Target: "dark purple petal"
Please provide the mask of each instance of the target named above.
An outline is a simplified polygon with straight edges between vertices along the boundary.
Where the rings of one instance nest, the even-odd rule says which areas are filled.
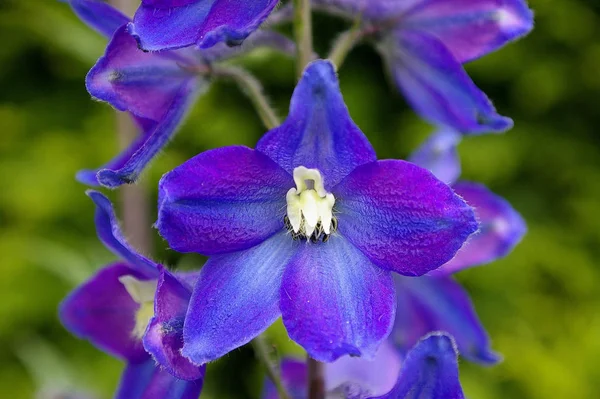
[[[178,378],[191,381],[204,377],[205,368],[196,366],[182,356],[180,352],[183,346],[183,326],[191,295],[191,290],[178,281],[170,272],[161,267],[161,273],[158,283],[154,306],[154,316],[151,320],[143,340],[145,349],[151,354],[159,365]]]
[[[233,146],[207,151],[197,156],[163,176],[159,184],[159,212],[156,226],[172,248],[180,252],[198,252],[208,255],[231,252],[249,248],[260,243],[277,232],[283,229],[286,204],[285,199],[287,191],[294,186],[293,178],[266,156],[254,150],[240,146]]]
[[[295,242],[285,233],[280,233],[257,246],[247,250],[225,255],[218,255],[211,257],[203,268],[193,293],[184,325],[184,345],[182,354],[198,365],[212,361],[245,344],[260,334],[280,316],[279,303],[281,282],[284,269],[295,252],[299,244]]]
[[[344,355],[361,356],[372,359],[381,343],[389,335],[393,323],[395,308],[395,292],[391,275],[375,266],[357,249],[344,238],[333,234],[327,242],[314,244],[309,242],[302,245],[286,269],[281,290],[281,302],[280,306],[284,323],[291,339],[303,346],[311,357],[320,361],[331,362]]]
[[[398,307],[397,316],[392,337],[401,350],[408,351],[422,336],[435,331],[445,331],[452,335],[456,341],[460,352],[462,356],[472,361],[484,364],[494,364],[501,360],[500,356],[492,351],[489,338],[477,315],[468,295],[459,284],[449,277],[436,277],[425,276],[418,278],[401,277],[397,278]]]
[[[395,160],[387,160],[370,163],[357,168],[333,190],[336,200],[338,231],[361,250],[372,262],[381,267],[404,275],[419,276],[439,267],[451,259],[470,235],[476,231],[478,227],[473,210],[445,184],[438,180],[428,171],[408,162]]]
[[[134,268],[148,277],[158,278],[158,273],[157,264],[142,255],[129,244],[125,238],[121,229],[110,200],[100,192],[89,190],[86,193],[96,205],[95,216],[95,222],[97,234],[99,238],[108,249],[121,258],[126,261]]]
[[[113,7],[104,1],[92,0],[66,0],[69,4],[77,16],[90,27],[106,37],[111,38],[117,29],[129,23],[129,18]]]
[[[124,264],[113,264],[101,270],[93,277],[70,294],[62,302],[59,309],[59,316],[63,325],[72,333],[80,338],[88,340],[98,348],[110,354],[132,362],[141,362],[150,356],[145,352],[141,342],[135,340],[132,335],[135,325],[135,316],[139,307],[130,296],[123,284],[119,281],[119,277],[129,275],[141,280],[147,279],[144,275]]]
[[[308,66],[294,92],[291,103],[289,116],[283,125],[268,132],[258,143],[256,149],[270,157],[291,174],[296,167],[301,166],[319,169],[324,178],[325,188],[328,189],[332,187],[359,165],[376,160],[376,155],[368,140],[351,119],[341,94],[334,67],[329,61],[320,60],[312,63]]]
[[[286,388],[292,399],[305,399],[307,395],[308,368],[305,362],[299,360],[289,359],[283,359],[280,366],[282,380]],[[263,399],[280,399],[275,386],[269,378],[265,382],[264,392],[262,396]]]
[[[421,30],[433,34],[442,41],[459,62],[464,63],[480,57],[495,50],[512,41],[530,32],[533,27],[533,14],[524,0],[424,0],[403,17],[402,27],[410,29]]]
[[[416,398],[439,399],[464,399],[464,395],[460,384],[458,371],[457,354],[452,338],[448,335],[437,333],[429,336],[420,341],[408,354],[404,361],[398,381],[394,389],[385,395],[370,399],[409,399]]]
[[[121,381],[114,399],[198,399],[202,389],[203,383],[203,379],[199,379],[195,381],[190,381],[180,380],[172,376],[168,371],[164,370],[157,366],[153,359],[139,364],[128,364],[122,376]]]
[[[521,240],[526,232],[526,224],[521,216],[507,201],[488,190],[484,185],[468,182],[459,182],[453,186],[454,191],[459,195],[471,206],[475,209],[475,213],[480,223],[480,230],[470,238],[453,259],[434,272],[446,275],[471,267],[491,262],[509,254]]]
[[[427,141],[418,148],[410,157],[409,161],[432,172],[437,178],[447,184],[452,184],[460,177],[461,171],[461,165],[457,149],[457,146],[461,140],[460,134],[450,129],[442,129],[429,137]]]
[[[152,51],[186,47],[196,44],[202,48],[209,48],[220,42],[226,42],[232,44],[238,44],[259,27],[262,22],[266,19],[277,4],[279,0],[255,0],[242,2],[227,0],[146,0],[142,4],[134,16],[134,25],[132,33],[137,39],[144,50]]]
[[[461,65],[441,41],[432,35],[423,32],[400,29],[389,35],[379,47],[388,64],[394,78],[409,102],[422,117],[436,124],[448,126],[464,134],[478,134],[490,132],[502,132],[512,127],[512,120],[498,114],[487,96],[476,87]]]

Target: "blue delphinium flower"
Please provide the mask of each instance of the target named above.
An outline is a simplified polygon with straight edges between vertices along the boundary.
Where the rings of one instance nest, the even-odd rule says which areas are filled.
[[[510,205],[507,201],[493,193],[481,184],[461,181],[456,182],[460,174],[460,164],[456,148],[461,136],[455,132],[443,128],[433,136],[412,155],[411,161],[431,171],[441,180],[452,186],[456,193],[474,208],[480,228],[448,263],[425,276],[414,278],[396,277],[398,306],[394,331],[392,337],[400,348],[405,351],[409,350],[422,335],[435,330],[447,331],[454,336],[462,356],[473,361],[486,364],[496,363],[500,358],[490,348],[490,341],[474,310],[468,295],[464,290],[451,276],[455,272],[474,266],[490,262],[507,255],[520,241],[525,233],[526,227],[522,218]]]
[[[274,9],[279,0],[248,0],[242,1],[220,0],[143,0],[134,17],[132,32],[139,42],[141,48],[147,51],[153,51],[179,48],[196,45],[202,48],[209,48],[220,42],[225,42],[229,44],[238,44],[255,31]]]
[[[294,53],[294,44],[283,36],[275,32],[261,31],[252,36],[243,47],[232,49],[223,44],[204,51],[192,48],[154,53],[146,53],[140,50],[134,38],[128,33],[130,19],[108,4],[97,0],[69,0],[70,5],[81,19],[96,30],[111,39],[105,54],[90,71],[86,79],[87,89],[94,98],[107,102],[119,110],[129,112],[136,121],[142,132],[127,149],[108,163],[96,170],[85,170],[78,173],[78,180],[89,185],[101,184],[112,188],[135,181],[145,167],[169,141],[196,98],[208,88],[211,80],[209,74],[212,64],[241,54],[256,46],[267,46],[277,48],[290,53]]]
[[[491,52],[507,43],[528,33],[533,28],[533,17],[524,0],[418,0],[400,1],[378,0],[314,0],[315,5],[354,20],[359,18],[364,27],[365,36],[376,41],[376,47],[382,55],[394,80],[409,102],[420,115],[433,123],[452,127],[460,132],[472,134],[506,130],[513,126],[511,120],[498,114],[484,93],[477,88],[461,65]]]
[[[197,399],[202,387],[205,369],[194,365],[179,354],[182,345],[183,323],[193,285],[197,276],[193,274],[172,274],[164,268],[136,252],[124,239],[109,200],[98,192],[91,191],[87,193],[96,204],[96,228],[101,241],[123,260],[104,268],[68,296],[60,306],[60,320],[74,334],[89,341],[102,350],[128,362],[116,397],[122,399]]]
[[[464,395],[459,380],[456,348],[451,336],[443,333],[432,333],[419,341],[402,360],[395,349],[388,343],[382,345],[372,362],[363,359],[346,357],[325,365],[325,389],[331,397],[347,399],[403,399],[416,398],[439,399],[463,399]],[[302,399],[307,397],[308,370],[305,363],[297,360],[285,359],[282,363],[282,380],[293,399]],[[267,382],[263,399],[278,399],[279,396],[272,383]]]
[[[214,360],[253,339],[281,316],[291,338],[304,347],[314,359],[332,361],[343,355],[372,357],[380,344],[389,334],[394,320],[395,292],[391,271],[410,276],[422,275],[449,261],[478,226],[472,209],[446,185],[424,169],[405,161],[393,160],[378,161],[372,146],[351,119],[340,92],[333,65],[326,61],[316,61],[307,68],[292,97],[289,116],[283,125],[267,133],[259,142],[255,150],[240,146],[227,147],[202,153],[165,175],[159,185],[159,212],[157,228],[173,249],[182,252],[195,252],[212,256],[201,271],[185,321],[183,354],[199,365]]]

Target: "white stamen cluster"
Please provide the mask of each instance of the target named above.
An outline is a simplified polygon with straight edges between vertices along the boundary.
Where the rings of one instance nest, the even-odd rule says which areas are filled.
[[[140,305],[135,316],[135,326],[132,332],[132,336],[137,339],[141,339],[143,337],[149,322],[154,315],[154,300],[157,287],[157,280],[148,280],[146,281],[140,280],[130,275],[125,275],[118,278],[123,285],[133,301]]]

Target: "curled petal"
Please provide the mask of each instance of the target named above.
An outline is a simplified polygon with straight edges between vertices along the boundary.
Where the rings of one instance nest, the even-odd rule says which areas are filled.
[[[409,102],[421,116],[436,124],[448,126],[464,134],[478,134],[490,132],[500,132],[510,129],[513,124],[511,119],[498,114],[487,96],[479,90],[453,55],[439,39],[425,32],[400,29],[391,34],[379,46],[381,52],[386,59],[395,80]]]
[[[193,292],[184,326],[184,345],[182,354],[196,364],[202,364],[212,361],[245,344],[260,334],[280,316],[279,301],[281,282],[283,271],[297,248],[297,244],[285,233],[280,233],[261,244],[248,250],[225,255],[218,255],[211,257],[201,271],[200,276]]]
[[[142,363],[136,364],[132,363],[128,364],[122,376],[115,399],[198,399],[202,389],[203,383],[203,378],[193,381],[186,381],[178,379],[171,375],[168,371],[164,370],[157,366],[152,358]]]
[[[492,351],[490,340],[476,313],[468,295],[459,284],[449,277],[436,277],[425,276],[417,278],[400,277],[396,279],[398,296],[398,309],[397,316],[392,337],[394,341],[403,352],[407,352],[423,336],[434,331],[445,331],[452,335],[456,341],[459,351],[463,357],[478,363],[490,365],[499,362],[501,357]]]
[[[359,356],[372,359],[381,343],[389,335],[393,323],[395,308],[395,292],[391,275],[375,266],[357,249],[344,238],[333,234],[327,242],[314,244],[309,242],[302,245],[286,269],[281,290],[281,310],[284,323],[291,339],[303,346],[311,357],[320,361],[331,362],[344,355]]]
[[[409,399],[416,398],[439,399],[465,399],[459,379],[457,354],[454,342],[450,336],[442,333],[434,333],[422,339],[408,354],[403,363],[397,384],[389,393],[372,399]]]
[[[142,255],[127,242],[120,227],[119,223],[110,200],[99,192],[90,190],[86,193],[96,205],[95,220],[97,234],[99,238],[107,248],[127,262],[141,273],[149,277],[158,277],[158,273],[157,264]]]
[[[421,30],[433,34],[443,42],[459,62],[463,63],[473,60],[491,52],[514,40],[529,33],[533,27],[533,14],[524,0],[424,0],[405,15],[403,26],[408,29]]]
[[[454,191],[463,198],[473,208],[480,223],[480,230],[470,238],[453,259],[433,273],[447,275],[471,267],[491,262],[508,255],[521,240],[526,232],[526,225],[520,214],[504,199],[488,190],[484,185],[468,182],[459,182],[453,186]]]
[[[294,185],[292,177],[266,156],[246,147],[236,146],[217,149],[205,152],[193,158],[164,176],[159,183],[159,213],[156,227],[172,248],[180,252],[198,252],[208,255],[231,252],[246,249],[258,244],[282,229],[284,224],[286,192]]]
[[[324,178],[325,186],[328,190],[359,165],[376,160],[376,155],[368,140],[351,119],[341,94],[334,67],[329,61],[320,60],[314,62],[307,67],[292,97],[289,116],[281,126],[270,131],[258,142],[256,149],[270,157],[291,174],[297,166],[318,169]]]
[[[461,171],[461,166],[459,157],[457,147],[461,140],[460,134],[450,129],[442,129],[433,135],[410,156],[409,161],[432,172],[437,178],[447,184],[452,184],[460,177]]]
[[[111,38],[116,31],[121,27],[129,23],[129,18],[113,7],[104,1],[94,0],[66,0],[70,5],[77,16],[90,27],[106,37]]]
[[[144,50],[151,51],[186,47],[196,44],[202,48],[209,48],[220,42],[225,42],[231,44],[238,44],[255,31],[277,5],[278,0],[256,0],[240,2],[233,2],[229,0],[145,0],[135,14],[132,32]]]
[[[470,235],[476,231],[478,227],[473,210],[445,184],[438,180],[429,172],[415,165],[404,161],[388,160],[370,163],[357,168],[332,191],[336,198],[338,231],[361,250],[372,262],[381,267],[404,275],[419,276],[439,267],[451,259]]]
[[[133,333],[135,326],[135,316],[139,306],[131,297],[118,277],[129,275],[141,280],[147,278],[137,271],[124,264],[114,264],[101,270],[89,280],[75,290],[64,299],[59,308],[59,314],[62,324],[71,332],[82,339],[86,339],[100,349],[123,359],[133,362],[144,361],[148,356],[140,342],[134,339]]]

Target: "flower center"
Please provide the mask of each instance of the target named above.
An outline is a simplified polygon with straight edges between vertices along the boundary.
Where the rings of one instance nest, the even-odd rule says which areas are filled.
[[[150,320],[154,315],[154,300],[157,287],[157,280],[146,280],[148,281],[139,280],[130,275],[120,276],[119,280],[124,286],[131,297],[139,306],[139,307],[135,315],[135,325],[131,335],[140,341],[143,337]]]
[[[296,187],[289,190],[286,196],[287,208],[287,214],[284,219],[286,227],[292,234],[293,239],[298,239],[302,238],[309,239],[313,242],[317,242],[322,239],[325,243],[331,234],[337,229],[337,221],[333,216],[333,208],[335,201],[333,194],[326,192],[320,172],[316,169],[309,169],[303,166],[300,166],[294,169],[293,175]]]

